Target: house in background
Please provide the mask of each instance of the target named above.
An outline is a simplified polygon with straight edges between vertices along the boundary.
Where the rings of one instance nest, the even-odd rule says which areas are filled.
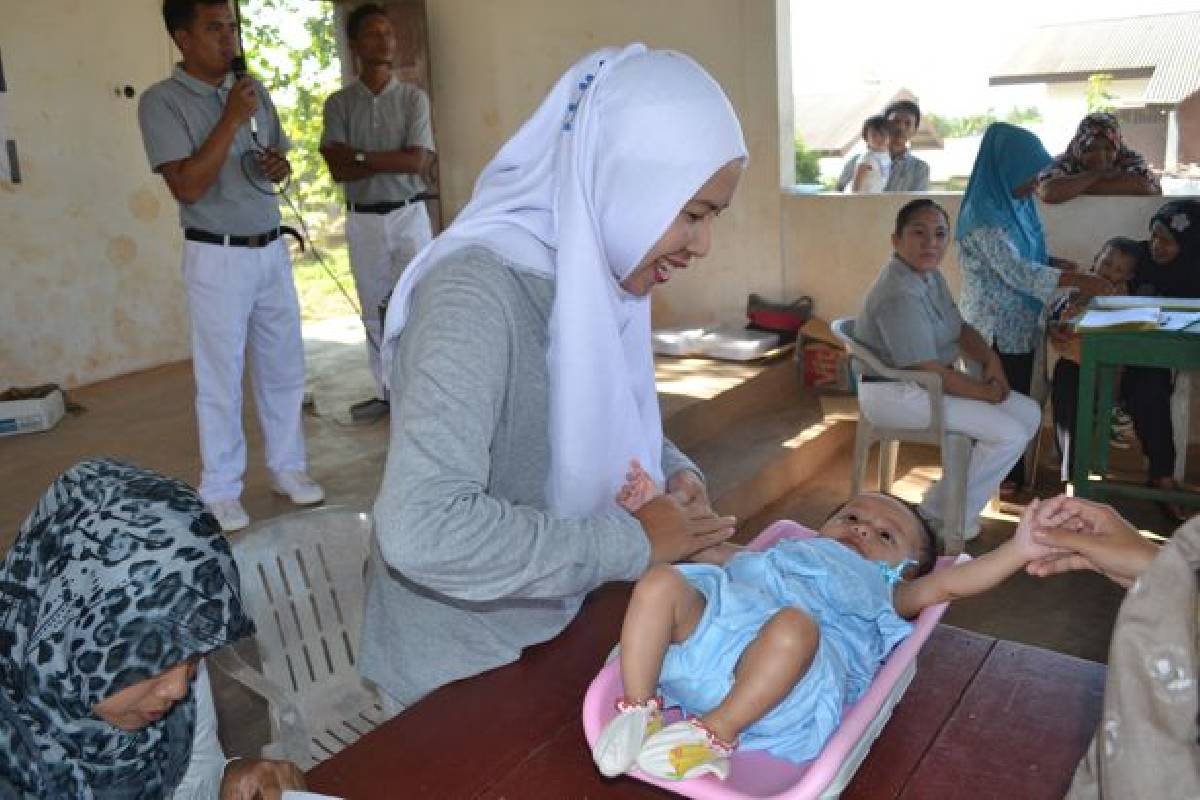
[[[1127,144],[1144,156],[1154,168],[1170,175],[1185,175],[1200,168],[1200,76],[1200,11],[1075,22],[1034,28],[988,80],[991,87],[1044,87],[1044,100],[1038,103],[1043,113],[1042,131],[1048,148],[1057,153],[1066,146],[1079,121],[1088,111],[1089,77],[1096,75],[1112,76],[1102,83],[1121,125]]]
[[[860,90],[799,94],[794,97],[793,106],[796,133],[806,148],[819,156],[822,177],[838,177],[846,158],[865,149],[861,134],[863,121],[869,116],[881,113],[890,102],[903,99],[919,102],[917,96],[907,88],[866,83]],[[929,113],[923,113],[921,123],[911,143],[913,150],[933,150],[942,148],[942,141],[935,131]]]

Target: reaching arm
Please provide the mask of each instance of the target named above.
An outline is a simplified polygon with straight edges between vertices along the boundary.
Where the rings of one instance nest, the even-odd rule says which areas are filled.
[[[996,549],[969,561],[943,568],[909,582],[900,583],[896,588],[894,599],[897,613],[907,619],[913,618],[926,608],[936,604],[979,594],[996,586],[1034,560],[1052,554],[1053,549],[1036,541],[1034,536],[1041,504],[1036,499],[1025,509],[1013,537]]]

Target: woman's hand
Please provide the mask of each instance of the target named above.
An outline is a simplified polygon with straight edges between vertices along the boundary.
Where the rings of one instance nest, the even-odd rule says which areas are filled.
[[[667,493],[671,494],[683,507],[694,509],[697,513],[706,512],[712,516],[716,516],[707,494],[706,486],[697,473],[690,469],[683,469],[674,473],[667,479],[666,488]]]
[[[674,494],[664,494],[656,497],[641,507],[634,515],[642,525],[650,544],[650,560],[652,564],[671,563],[682,560],[725,541],[734,533],[736,521],[735,517],[718,517],[712,511],[705,498],[703,504],[694,500],[686,506],[679,501]]]
[[[1090,569],[1100,573],[1124,587],[1128,587],[1149,565],[1157,555],[1160,548],[1144,537],[1109,505],[1061,495],[1042,504],[1037,517],[1033,541],[1062,551],[1028,563],[1026,569],[1029,574],[1042,577],[1069,571]]]
[[[222,779],[220,789],[220,800],[281,800],[283,791],[291,789],[300,790],[306,789],[302,773],[293,762],[261,759],[237,759],[227,764]]]
[[[1072,260],[1054,256],[1049,256],[1049,266],[1063,271],[1072,272],[1080,272],[1080,265]]]
[[[993,355],[985,364],[983,374],[983,382],[989,386],[989,394],[988,401],[994,403],[1004,402],[1011,390],[1002,363],[999,358]]]

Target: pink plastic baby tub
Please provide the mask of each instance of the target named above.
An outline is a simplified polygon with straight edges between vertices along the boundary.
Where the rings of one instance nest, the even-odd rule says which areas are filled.
[[[826,800],[837,797],[852,777],[911,680],[915,670],[916,656],[945,611],[947,604],[941,604],[925,610],[914,622],[914,631],[887,659],[866,693],[846,712],[839,728],[826,744],[818,758],[804,765],[798,765],[772,756],[764,751],[739,751],[734,753],[730,778],[725,782],[709,776],[687,781],[661,781],[634,770],[631,776],[687,797],[703,800]],[[618,660],[613,658],[598,674],[588,689],[583,706],[583,723],[589,746],[594,743],[605,723],[615,715],[614,701],[623,693]],[[784,538],[807,538],[815,536],[815,532],[794,522],[785,520],[774,523],[749,544],[750,549],[762,550]],[[970,557],[961,555],[939,559],[937,569]]]

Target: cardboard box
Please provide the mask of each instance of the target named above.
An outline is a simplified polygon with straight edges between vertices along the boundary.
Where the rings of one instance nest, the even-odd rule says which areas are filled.
[[[0,401],[0,436],[4,436],[49,430],[63,417],[65,410],[63,394],[60,390],[56,389],[41,398],[9,401]]]
[[[797,352],[797,358],[804,386],[821,391],[847,394],[854,393],[855,389],[851,378],[848,354],[825,320],[814,317],[801,327]]]

